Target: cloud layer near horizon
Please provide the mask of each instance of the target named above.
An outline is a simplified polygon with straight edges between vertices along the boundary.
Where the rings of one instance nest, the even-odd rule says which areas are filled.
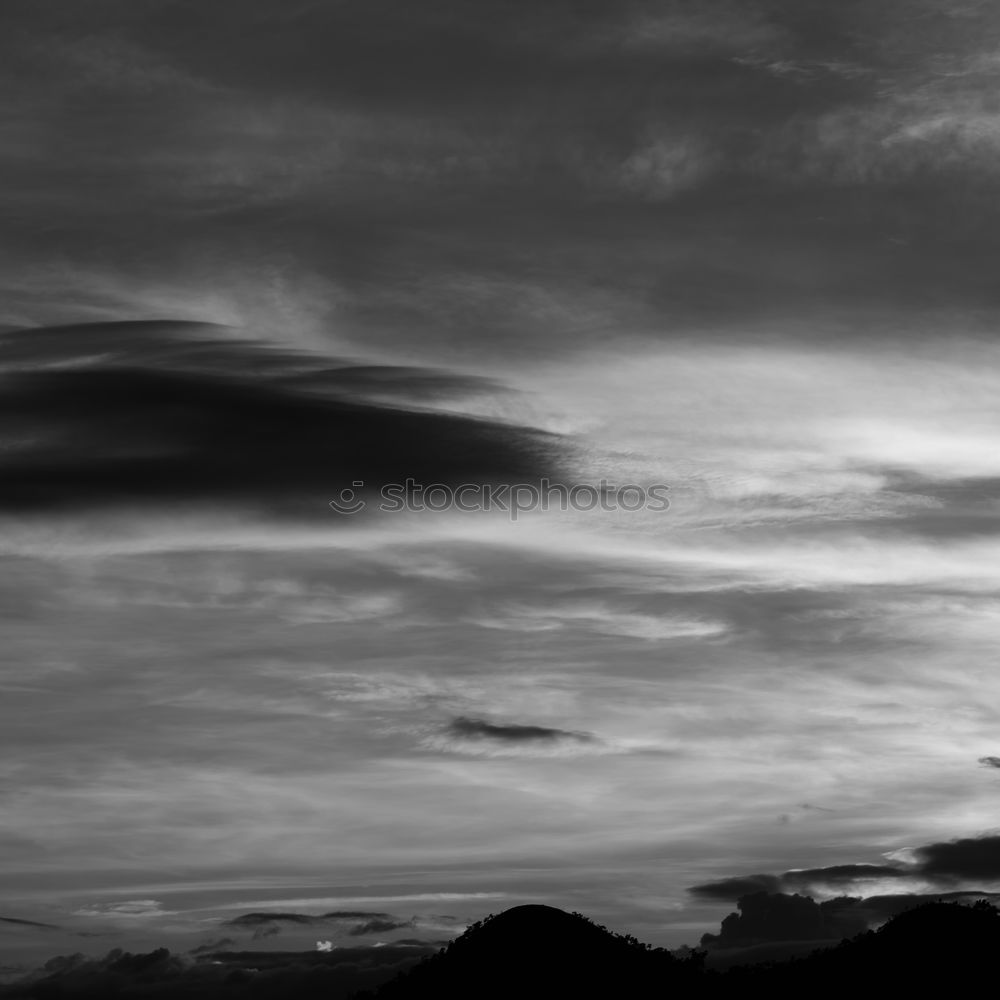
[[[910,849],[891,864],[855,863],[808,869],[792,869],[780,875],[761,874],[732,877],[689,887],[688,892],[698,898],[731,901],[756,892],[777,893],[799,892],[828,897],[872,889],[873,885],[896,883],[900,892],[919,891],[932,887],[968,892],[975,891],[977,881],[994,885],[1000,877],[1000,835],[982,836],[933,843]]]

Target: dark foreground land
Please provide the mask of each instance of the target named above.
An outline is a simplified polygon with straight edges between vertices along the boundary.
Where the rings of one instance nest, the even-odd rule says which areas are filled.
[[[246,952],[213,954],[197,962],[173,956],[164,949],[137,956],[115,952],[102,960],[56,959],[39,978],[0,989],[1,1000],[89,1000],[192,997],[300,1000],[417,1000],[473,1000],[477,998],[670,997],[737,997],[754,990],[770,996],[834,995],[848,991],[861,996],[935,990],[990,989],[1000,960],[1000,912],[988,904],[930,903],[899,914],[879,929],[796,959],[734,967],[722,972],[707,968],[703,951],[681,957],[606,930],[581,916],[546,906],[520,906],[483,920],[438,952],[418,945],[344,950],[328,954]]]

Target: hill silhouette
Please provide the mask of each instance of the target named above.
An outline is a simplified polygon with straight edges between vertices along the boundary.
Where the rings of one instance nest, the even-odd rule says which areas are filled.
[[[762,988],[777,996],[790,996],[819,988],[825,993],[863,990],[867,993],[926,993],[931,990],[952,992],[977,986],[994,978],[1000,946],[1000,911],[985,901],[971,906],[953,903],[928,903],[896,915],[878,931],[868,931],[842,943],[795,960],[735,968],[720,976],[702,996],[728,996],[734,989]]]
[[[694,986],[701,971],[700,957],[680,960],[664,949],[653,948],[628,935],[616,934],[578,914],[543,905],[526,905],[513,908],[474,924],[440,953],[417,965],[407,974],[381,988],[376,995],[381,1000],[427,996],[445,999],[474,996],[490,1000],[501,997],[636,996],[650,983]]]
[[[670,996],[736,998],[758,990],[773,998],[860,992],[869,995],[967,990],[992,980],[1000,950],[1000,912],[988,903],[933,902],[919,905],[890,919],[883,927],[790,960],[758,962],[721,971],[706,967],[704,951],[682,957],[608,930],[578,914],[542,905],[519,906],[478,922],[443,949],[394,946],[341,949],[329,954],[286,952],[216,952],[196,961],[161,950],[135,956],[117,951],[98,961],[77,956],[53,959],[36,978],[0,989],[0,998],[42,1000],[174,1000],[185,996],[226,1000],[294,998],[298,1000],[436,1000],[521,998],[665,998]]]
[[[377,1000],[414,1000],[421,997],[543,998],[564,996],[649,998],[676,994],[701,997],[736,997],[751,989],[765,990],[772,996],[799,996],[806,993],[866,990],[891,992],[975,985],[995,972],[1000,951],[1000,914],[991,904],[929,903],[899,914],[881,928],[797,958],[734,967],[722,972],[705,968],[704,951],[682,959],[625,935],[614,934],[581,916],[545,906],[518,907],[476,924],[447,947],[375,992]]]

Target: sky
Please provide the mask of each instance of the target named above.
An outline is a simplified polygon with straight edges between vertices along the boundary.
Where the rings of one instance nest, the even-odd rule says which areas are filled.
[[[1000,890],[1000,685],[994,663],[1000,631],[1000,367],[998,257],[1000,9],[980,0],[310,0],[5,0],[0,17],[0,690],[0,966],[21,970],[54,953],[164,944],[182,950],[225,939],[271,946],[448,937],[487,913],[528,901],[560,905],[657,944],[676,946],[715,928],[748,885],[825,897]],[[380,489],[406,482],[497,489],[524,484],[664,486],[670,500],[635,510],[381,510]],[[236,919],[263,912],[295,913],[309,920]]]

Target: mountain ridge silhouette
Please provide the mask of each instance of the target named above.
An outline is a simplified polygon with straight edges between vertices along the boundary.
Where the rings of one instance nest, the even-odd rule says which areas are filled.
[[[972,905],[950,902],[923,903],[893,917],[882,926],[802,956],[715,969],[706,964],[706,951],[677,954],[611,931],[580,914],[538,904],[515,907],[474,923],[460,936],[438,950],[385,945],[316,952],[214,952],[198,958],[173,955],[165,948],[136,956],[116,950],[103,959],[87,959],[82,955],[54,958],[35,978],[0,988],[1,1000],[175,1000],[182,997],[216,1000],[404,1000],[475,998],[479,1000],[603,997],[623,1000],[672,997],[734,998],[759,989],[772,997],[800,997],[804,994],[929,992],[971,988],[994,977],[1000,948],[1000,910],[982,900]]]
[[[755,987],[779,996],[796,996],[821,986],[824,992],[856,989],[859,982],[885,991],[974,984],[995,972],[1000,946],[1000,912],[989,903],[927,902],[894,916],[877,930],[869,930],[839,942],[819,940],[809,954],[716,970],[706,967],[707,950],[693,950],[685,957],[642,943],[630,935],[616,934],[578,914],[538,905],[516,907],[477,923],[443,949],[371,994],[377,1000],[415,1000],[426,995],[445,1000],[474,996],[488,1000],[557,997],[663,997],[674,990],[685,996],[730,997]]]

